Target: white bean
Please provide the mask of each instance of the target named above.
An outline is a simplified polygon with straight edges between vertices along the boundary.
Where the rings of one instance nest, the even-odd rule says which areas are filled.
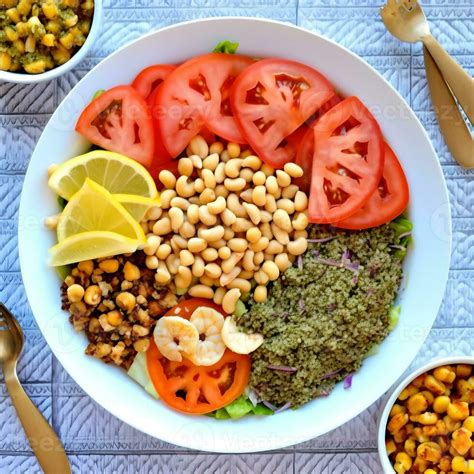
[[[231,289],[224,295],[222,303],[222,307],[225,312],[229,314],[232,314],[235,310],[237,302],[239,299],[241,295],[241,291],[237,288],[232,288],[234,289]]]

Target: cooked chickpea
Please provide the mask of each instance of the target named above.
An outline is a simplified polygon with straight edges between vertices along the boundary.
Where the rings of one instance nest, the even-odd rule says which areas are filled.
[[[405,453],[401,452],[396,455],[394,469],[397,473],[404,473],[410,469],[412,465],[412,459]]]
[[[72,303],[78,302],[81,301],[84,295],[84,289],[81,285],[77,284],[73,284],[67,288],[67,294],[68,300]]]
[[[410,414],[416,414],[414,415],[420,414],[426,411],[428,407],[428,401],[423,394],[415,393],[409,397],[407,403],[407,407]]]
[[[450,418],[457,421],[461,421],[465,419],[469,416],[469,404],[465,402],[458,401],[454,401],[448,404],[447,413]]]
[[[85,292],[83,298],[85,303],[92,306],[95,306],[99,304],[101,300],[102,295],[102,291],[98,285],[91,285],[85,289]]]
[[[107,317],[107,321],[110,325],[115,327],[119,326],[123,319],[123,318],[122,314],[118,311],[117,310],[113,310],[113,311],[108,312],[106,316]]]
[[[136,299],[134,295],[132,293],[128,292],[121,292],[116,298],[116,304],[122,309],[126,311],[130,311],[135,307],[136,303]]]
[[[125,280],[130,281],[134,281],[140,279],[141,274],[139,268],[135,265],[128,261],[127,261],[124,266],[123,271]]]
[[[88,261],[83,261],[78,264],[77,267],[80,271],[85,273],[86,275],[90,275],[93,273],[94,267],[94,262],[90,260],[86,260]]]
[[[433,404],[433,409],[435,413],[441,414],[446,412],[451,399],[447,396],[439,396],[434,399]]]
[[[449,383],[453,383],[455,378],[456,378],[456,374],[452,369],[451,367],[444,366],[442,367],[438,367],[433,370],[433,373],[434,377],[440,381]]]

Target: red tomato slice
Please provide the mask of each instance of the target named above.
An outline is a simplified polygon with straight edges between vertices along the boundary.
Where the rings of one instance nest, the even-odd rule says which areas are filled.
[[[306,126],[302,126],[299,130],[303,128],[305,130],[304,135],[298,137],[299,141],[295,161],[303,170],[303,175],[299,178],[293,179],[294,184],[298,185],[300,189],[309,195],[311,183],[312,166],[314,151],[314,133],[311,127]],[[343,100],[342,96],[336,95],[323,104],[316,113],[316,119],[318,119],[333,107]]]
[[[281,168],[286,162],[294,160],[295,155],[294,150],[285,146],[284,139],[296,130],[308,119],[326,102],[335,94],[330,82],[316,70],[301,63],[280,59],[264,59],[249,66],[235,81],[231,93],[231,104],[236,120],[248,142],[257,155],[265,162],[276,168]]]
[[[172,157],[176,157],[184,150],[192,138],[198,134],[204,125],[215,134],[229,141],[240,143],[246,142],[235,122],[229,103],[229,90],[235,78],[239,73],[254,61],[250,58],[242,56],[218,53],[212,53],[193,58],[178,66],[163,83],[156,96],[153,114],[158,119],[161,137],[166,148]]]
[[[143,98],[147,98],[166,78],[177,66],[171,65],[163,65],[159,64],[150,66],[142,70],[135,78],[131,84]]]
[[[170,361],[161,354],[152,338],[147,354],[147,366],[150,377],[161,400],[175,410],[188,414],[206,414],[228,405],[240,396],[244,391],[248,383],[251,365],[250,356],[237,354],[227,349],[220,361],[211,366],[196,366],[187,359],[177,362]]]
[[[364,207],[348,218],[342,221],[333,224],[334,226],[347,229],[360,230],[379,226],[391,221],[397,217],[406,209],[409,199],[409,188],[405,174],[396,156],[387,143],[384,147],[385,153],[383,175],[376,190],[368,200]]]
[[[365,204],[378,186],[383,171],[384,153],[383,138],[377,122],[365,106],[355,96],[344,100],[325,113],[314,125],[314,151],[311,186],[308,210],[309,221],[315,223],[331,223],[338,222],[354,214]]]
[[[154,141],[152,120],[145,100],[132,86],[117,86],[106,91],[93,100],[82,112],[76,125],[76,131],[94,144],[107,150],[120,153],[136,160],[145,166],[150,166],[154,151]]]
[[[211,412],[227,405],[239,397],[245,389],[248,383],[251,364],[249,356],[236,354],[229,350],[225,352],[222,358],[215,364],[211,366],[197,366],[185,358],[180,362],[171,362],[160,353],[152,338],[150,347],[147,353],[147,365],[150,377],[159,396],[170,407],[181,412],[189,414],[203,414]],[[196,308],[203,306],[211,307],[225,315],[221,307],[206,299],[198,298],[183,301],[167,312],[165,316],[180,316],[188,320]]]

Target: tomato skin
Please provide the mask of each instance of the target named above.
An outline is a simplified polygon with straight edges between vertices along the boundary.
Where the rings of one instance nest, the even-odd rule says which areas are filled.
[[[177,67],[173,65],[157,64],[145,68],[136,76],[131,85],[145,100],[161,83]]]
[[[152,338],[147,354],[147,366],[150,377],[156,390],[162,401],[175,410],[187,414],[199,415],[206,414],[228,405],[240,396],[244,391],[248,383],[251,365],[250,356],[236,354],[227,349],[219,362],[211,366],[196,366],[187,359],[177,362],[168,361],[159,351]],[[231,382],[222,395],[218,387],[223,385],[227,386]],[[179,396],[178,392],[186,392],[185,399]],[[235,372],[231,375],[231,367],[235,367]],[[203,396],[207,401],[200,400]]]
[[[192,138],[198,134],[204,126],[217,135],[232,142],[245,143],[245,140],[236,124],[227,100],[228,92],[235,77],[244,69],[253,62],[253,59],[243,56],[218,53],[212,53],[195,57],[177,67],[162,84],[156,96],[152,114],[159,123],[159,129],[161,140],[171,156],[176,157],[184,150]]]
[[[359,230],[375,227],[388,223],[403,213],[407,206],[409,201],[409,186],[403,169],[392,149],[385,143],[385,153],[383,177],[383,182],[379,183],[383,186],[383,195],[379,186],[363,207],[353,215],[342,221],[333,223],[333,226],[346,229]]]
[[[251,364],[250,356],[237,354],[227,349],[221,359],[215,364],[211,366],[196,366],[189,360],[185,358],[180,362],[171,362],[160,353],[152,337],[150,347],[147,352],[147,366],[150,377],[159,396],[167,405],[176,410],[188,414],[205,414],[226,406],[236,399],[244,392],[249,380]],[[199,307],[206,306],[214,309],[225,316],[223,309],[211,300],[200,298],[192,298],[183,301],[168,311],[163,317],[178,316],[189,320],[193,312]],[[184,391],[186,398],[182,397]]]
[[[149,168],[152,160],[154,149],[154,140],[152,120],[146,103],[142,96],[132,87],[124,85],[114,87],[106,91],[90,102],[82,112],[76,124],[75,130],[94,144],[107,150],[117,152],[134,159]]]
[[[302,129],[305,130],[304,134],[298,137],[299,141],[295,158],[295,163],[299,165],[303,170],[303,175],[299,178],[294,178],[293,180],[294,184],[298,185],[301,190],[308,194],[310,193],[311,180],[312,166],[314,151],[314,133],[312,129],[313,123],[311,127],[303,125],[298,130]],[[315,115],[317,120],[333,107],[344,99],[339,95],[335,95],[321,106]]]
[[[375,119],[365,106],[355,96],[345,99],[325,113],[314,125],[314,151],[311,186],[308,209],[309,222],[322,224],[338,222],[345,219],[356,212],[366,203],[377,187],[383,172],[384,154],[384,144],[380,129]],[[365,145],[366,150],[360,152],[358,147]],[[342,132],[343,128],[349,131]]]
[[[243,71],[234,82],[231,92],[231,103],[235,118],[250,146],[262,160],[275,168],[281,168],[286,162],[294,161],[296,151],[281,145],[285,138],[289,136],[296,130],[335,94],[332,85],[324,76],[314,69],[306,65],[293,61],[269,58],[256,62]]]

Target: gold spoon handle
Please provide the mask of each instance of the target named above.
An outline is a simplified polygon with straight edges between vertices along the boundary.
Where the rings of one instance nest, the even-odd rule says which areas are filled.
[[[432,35],[428,35],[421,38],[424,44],[429,51],[445,80],[449,86],[468,117],[470,122],[474,124],[474,80],[444,49]]]
[[[9,393],[18,416],[21,422],[32,449],[37,458],[39,463],[45,474],[71,474],[71,469],[64,448],[53,429],[26,394],[17,377],[15,367],[11,364],[6,364],[4,370],[5,382]]]
[[[474,141],[451,92],[428,50],[424,47],[424,59],[430,93],[440,128],[447,146],[449,150],[457,162],[462,166],[466,168],[474,168]]]

